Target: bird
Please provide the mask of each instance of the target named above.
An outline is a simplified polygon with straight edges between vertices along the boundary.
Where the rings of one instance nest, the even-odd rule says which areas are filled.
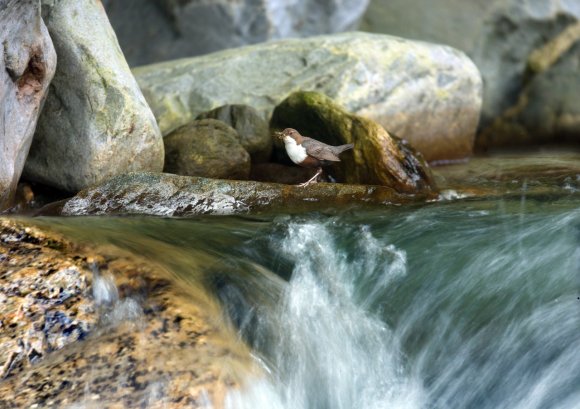
[[[318,168],[317,172],[312,178],[305,182],[298,185],[302,187],[306,186],[313,182],[315,183],[317,178],[322,172],[322,166],[330,165],[333,162],[340,162],[338,155],[345,151],[353,148],[355,144],[346,144],[338,146],[332,146],[300,134],[297,130],[290,128],[286,128],[281,132],[277,133],[277,137],[284,142],[285,149],[292,162],[302,167],[309,168]]]

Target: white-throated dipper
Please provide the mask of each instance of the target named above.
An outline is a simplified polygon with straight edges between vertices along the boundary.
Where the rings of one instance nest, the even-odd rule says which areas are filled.
[[[312,178],[297,186],[306,186],[315,181],[322,172],[322,166],[330,165],[333,162],[340,162],[338,155],[343,152],[354,147],[353,143],[337,146],[332,146],[308,137],[302,135],[294,129],[288,127],[276,135],[284,142],[286,151],[291,160],[296,164],[302,167],[311,168],[318,168],[318,170]]]

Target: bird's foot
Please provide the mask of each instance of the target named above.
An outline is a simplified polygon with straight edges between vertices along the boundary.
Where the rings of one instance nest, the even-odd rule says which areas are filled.
[[[318,182],[318,178],[322,172],[322,168],[319,168],[315,175],[312,178],[305,182],[297,185],[299,187],[304,187],[309,185],[312,183],[316,183]]]
[[[304,187],[309,185],[312,184],[317,183],[319,182],[315,179],[311,179],[303,183],[301,183],[295,186],[301,187]]]

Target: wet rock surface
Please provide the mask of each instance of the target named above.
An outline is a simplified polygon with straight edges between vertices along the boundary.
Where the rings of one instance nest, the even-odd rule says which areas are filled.
[[[471,154],[481,106],[481,77],[475,65],[463,53],[449,47],[407,40],[390,36],[359,33],[347,33],[335,35],[273,42],[215,53],[205,56],[140,67],[133,70],[142,90],[156,117],[163,134],[187,123],[203,112],[225,104],[245,104],[256,108],[265,118],[269,117],[274,107],[292,93],[299,90],[320,92],[330,97],[349,111],[375,120],[389,131],[406,139],[430,161],[463,158]],[[220,72],[219,82],[215,80],[215,72]]]
[[[339,180],[354,184],[369,184],[387,186],[403,193],[414,193],[435,190],[429,167],[422,157],[407,142],[389,134],[384,128],[374,121],[349,113],[326,96],[313,92],[298,92],[291,95],[275,108],[270,125],[274,129],[295,128],[302,134],[332,145],[338,145],[350,143],[354,144],[353,150],[341,155],[341,161],[333,166],[330,172]]]
[[[49,237],[34,228],[25,227],[0,219],[0,356],[2,357],[0,378],[5,378],[26,368],[44,358],[49,352],[58,350],[85,337],[95,326],[97,319],[94,302],[90,298],[90,277],[80,259],[62,257],[62,251],[67,244]]]
[[[119,173],[142,170],[161,171],[163,167],[163,142],[156,122],[120,50],[114,33],[100,2],[79,2],[75,0],[44,0],[42,4],[42,12],[58,56],[58,63],[46,102],[40,117],[28,159],[25,165],[24,174],[27,179],[69,191],[74,192]]]
[[[56,68],[56,54],[47,29],[40,15],[40,4],[34,1],[24,0],[2,1],[0,17],[0,85],[0,212],[10,206],[17,189],[17,185],[25,164],[39,115]]]
[[[433,173],[441,192],[441,199],[451,199],[475,197],[519,197],[523,202],[528,197],[546,197],[552,200],[556,197],[580,194],[580,151],[576,149],[563,150],[553,147],[526,151],[496,152],[490,156],[476,156],[464,163],[433,167]]]
[[[405,203],[423,200],[432,194],[403,195],[390,188],[381,186],[350,185],[334,183],[320,183],[302,187],[250,181],[236,181],[179,176],[170,174],[152,173],[134,173],[113,178],[101,185],[83,191],[63,204],[60,214],[65,215],[141,214],[163,216],[192,216],[204,214],[226,215],[280,210],[294,212],[330,208],[343,205],[383,205],[393,203]]]
[[[205,119],[192,122],[177,129],[165,137],[165,172],[188,176],[196,176],[213,178],[248,179],[250,171],[250,156],[241,144],[239,134],[224,122],[213,119]]]
[[[96,251],[72,244],[58,235],[12,220],[0,219],[0,301],[2,308],[0,335],[0,354],[3,358],[0,385],[0,408],[39,407],[56,408],[81,406],[91,408],[161,407],[168,408],[222,406],[226,390],[237,386],[236,368],[248,367],[250,358],[247,350],[236,342],[233,335],[222,327],[216,327],[210,317],[218,311],[206,298],[190,293],[186,295],[176,288],[162,268],[111,248]]]
[[[253,163],[267,162],[270,158],[273,143],[268,124],[254,108],[246,105],[225,105],[201,114],[195,119],[205,119],[212,118],[223,122],[235,129],[242,145],[250,155]]]

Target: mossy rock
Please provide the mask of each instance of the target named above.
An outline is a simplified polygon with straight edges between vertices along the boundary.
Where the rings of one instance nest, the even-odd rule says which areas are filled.
[[[349,113],[326,96],[315,92],[297,92],[292,94],[274,109],[270,127],[279,130],[290,127],[296,129],[302,134],[332,145],[351,143],[355,145],[352,153],[346,153],[341,156],[341,162],[333,166],[329,172],[340,181],[353,184],[367,184],[387,186],[403,193],[432,192],[435,188],[429,167],[422,157],[405,141],[390,134],[381,126],[372,120]]]

